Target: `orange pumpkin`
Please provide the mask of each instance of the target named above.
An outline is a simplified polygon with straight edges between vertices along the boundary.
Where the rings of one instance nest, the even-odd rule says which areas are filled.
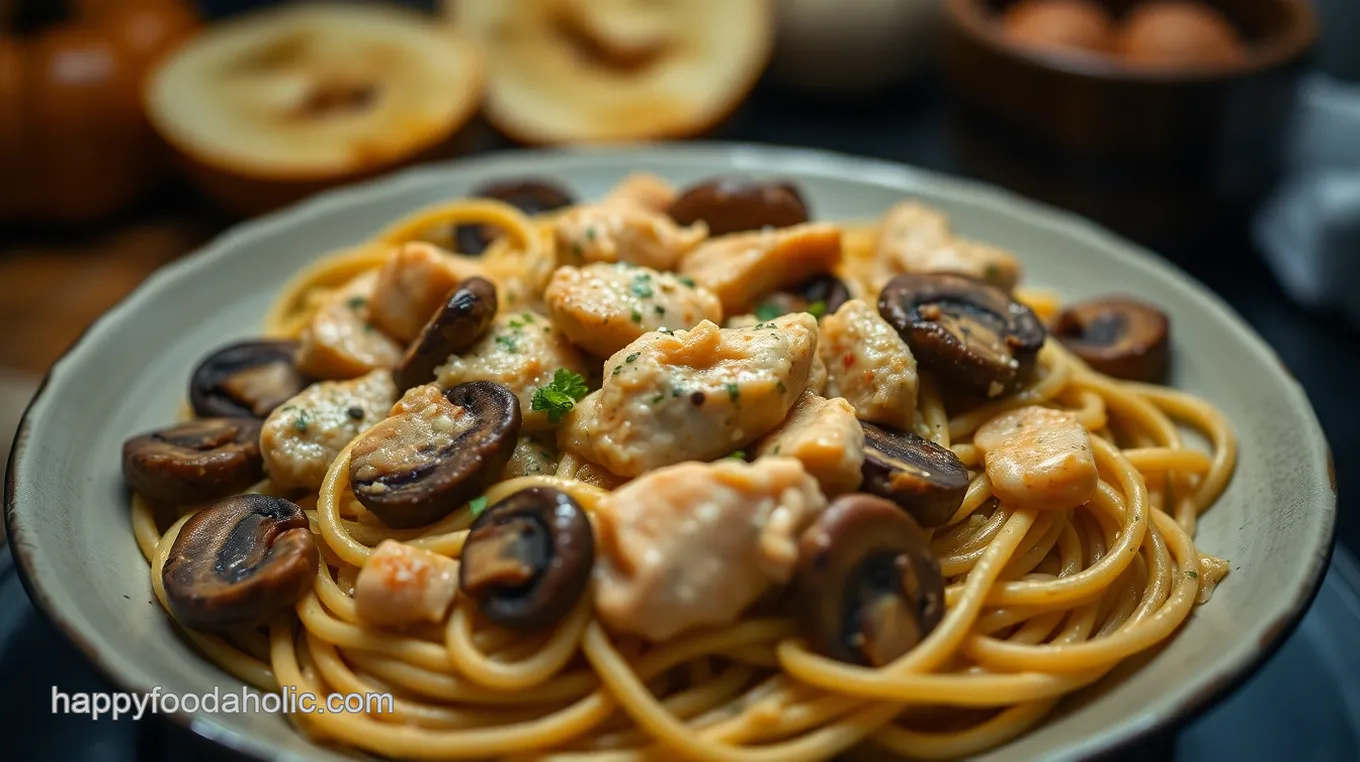
[[[159,58],[198,27],[198,18],[185,0],[73,0],[64,19],[29,33],[11,33],[0,17],[0,221],[87,222],[109,215],[135,200],[163,175],[166,164],[163,149],[142,113],[140,91],[144,76]]]

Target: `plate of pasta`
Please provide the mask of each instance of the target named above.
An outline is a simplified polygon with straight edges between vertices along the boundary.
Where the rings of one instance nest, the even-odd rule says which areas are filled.
[[[1211,293],[1154,257],[1081,220],[997,190],[886,163],[800,150],[718,145],[508,153],[418,169],[325,195],[234,229],[194,255],[163,269],[96,324],[54,367],[23,421],[8,471],[5,518],[29,596],[106,674],[131,691],[195,694],[251,689],[294,696],[383,696],[345,710],[278,713],[169,712],[198,733],[254,759],[752,760],[1093,758],[1184,720],[1254,671],[1308,608],[1331,550],[1336,488],[1326,441],[1304,394],[1263,341]]]

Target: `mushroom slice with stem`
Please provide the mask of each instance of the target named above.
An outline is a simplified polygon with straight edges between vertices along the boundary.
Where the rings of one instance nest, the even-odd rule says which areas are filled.
[[[461,554],[460,590],[475,601],[488,620],[507,629],[524,630],[548,627],[565,617],[584,593],[591,577],[595,554],[594,537],[585,511],[570,495],[548,487],[532,487],[512,494],[485,510],[472,525]]]
[[[469,193],[470,197],[496,199],[511,205],[531,216],[573,205],[576,201],[570,192],[550,180],[537,178],[521,178],[485,184],[474,189]],[[481,224],[456,225],[453,235],[458,252],[470,256],[480,256],[501,232],[495,225]]]
[[[910,514],[923,526],[936,527],[945,524],[960,507],[968,489],[970,477],[966,467],[951,450],[912,433],[868,422],[860,421],[864,436],[863,491],[889,500]]]
[[[879,297],[879,313],[905,340],[922,366],[969,390],[992,398],[1016,390],[1033,375],[1038,352],[1048,334],[1034,312],[995,287],[962,275],[917,273],[896,276],[885,285]]]
[[[124,476],[133,491],[152,501],[174,505],[195,503],[222,497],[244,489],[264,478],[263,461],[259,445],[262,422],[253,418],[210,418],[183,423],[130,438],[123,445],[122,465]]]
[[[304,511],[296,504],[281,498],[256,493],[228,497],[197,513],[183,525],[170,550],[161,574],[169,610],[178,622],[191,629],[207,631],[226,631],[259,626],[292,607],[312,586],[319,560],[319,552]]]
[[[399,392],[403,393],[418,385],[433,382],[436,368],[451,356],[467,350],[479,341],[488,329],[498,310],[497,292],[493,284],[484,278],[472,277],[462,282],[448,297],[443,307],[430,319],[414,342],[408,347],[402,360],[393,373]]]
[[[790,182],[758,181],[745,177],[721,177],[702,182],[687,189],[671,204],[668,213],[680,225],[689,225],[701,220],[707,224],[711,235],[717,236],[769,227],[782,228],[804,223],[810,220],[809,210],[797,187]]]
[[[394,415],[366,432],[354,445],[350,467],[351,487],[357,499],[388,527],[401,529],[425,526],[447,515],[485,489],[505,467],[513,453],[521,423],[520,405],[514,394],[504,387],[488,381],[463,383],[444,392],[432,385],[420,386],[408,392],[393,409]]]
[[[296,341],[279,340],[275,341],[254,341],[232,344],[218,349],[201,361],[191,376],[189,395],[195,415],[202,417],[246,417],[265,418],[277,407],[306,388],[312,382],[296,368],[295,361],[298,345]]]
[[[1151,305],[1127,297],[1112,296],[1071,305],[1060,314],[1053,334],[1094,370],[1116,378],[1148,382],[1164,379],[1169,360],[1169,320],[1165,314]]]
[[[931,555],[926,535],[912,518],[890,502],[879,497],[858,493],[837,498],[801,536],[794,587],[800,603],[799,616],[802,633],[817,652],[839,661],[876,667],[886,665],[909,651],[929,634],[943,617],[945,606],[944,583],[937,560]]]

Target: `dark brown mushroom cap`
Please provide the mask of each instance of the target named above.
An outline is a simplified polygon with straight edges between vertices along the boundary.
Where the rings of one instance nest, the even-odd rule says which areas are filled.
[[[879,313],[906,340],[921,366],[972,392],[992,397],[1015,391],[1032,375],[1047,331],[1030,308],[1010,298],[1004,291],[966,276],[940,273],[914,273],[895,276],[882,290],[879,300]]]
[[[221,348],[204,358],[195,369],[190,380],[189,398],[195,414],[200,417],[252,417],[264,419],[277,407],[306,388],[312,381],[297,370],[294,359],[298,348],[297,341],[278,340],[274,341],[253,341],[234,344]]]
[[[460,590],[478,603],[480,610],[490,621],[508,629],[527,630],[549,627],[566,616],[586,591],[594,563],[594,537],[586,513],[570,495],[552,488],[536,487],[518,491],[485,510],[472,525],[461,554]]]
[[[259,446],[262,421],[252,418],[211,418],[192,421],[150,432],[128,439],[123,446],[122,462],[124,477],[133,491],[152,501],[175,505],[203,502],[241,491],[264,478],[263,461]]]
[[[832,314],[851,298],[850,290],[837,276],[823,273],[793,288],[777,292],[761,299],[756,311],[759,317],[762,309],[766,308],[776,311],[778,315],[807,311],[815,305],[821,305],[816,317]],[[761,316],[768,320],[770,316]]]
[[[832,659],[855,664],[881,667],[906,653],[929,634],[943,617],[945,605],[944,583],[939,566],[930,551],[927,537],[914,520],[892,503],[875,496],[857,493],[838,497],[803,534],[799,544],[799,559],[794,578],[801,632],[814,650]]]
[[[923,526],[934,527],[944,525],[962,504],[970,482],[968,469],[951,450],[913,433],[868,422],[861,421],[865,439],[865,459],[862,468],[862,490],[889,500],[910,514]]]
[[[224,631],[260,626],[292,607],[312,586],[320,555],[303,509],[283,498],[247,493],[226,498],[194,514],[180,529],[161,573],[170,612],[180,624],[195,630]]]
[[[710,235],[716,236],[768,227],[787,227],[807,222],[810,217],[807,205],[797,187],[789,182],[760,182],[747,177],[722,177],[705,181],[686,189],[677,197],[668,210],[668,214],[679,224],[686,225],[702,220],[708,225]]]
[[[1116,378],[1149,382],[1163,380],[1169,361],[1169,318],[1162,312],[1149,304],[1127,297],[1112,296],[1071,305],[1061,313],[1053,334],[1096,371]]]
[[[536,214],[576,204],[571,192],[546,179],[524,178],[487,184],[475,188],[469,193],[469,197],[496,199],[511,205],[530,215]],[[456,226],[454,232],[455,245],[460,253],[473,256],[480,256],[502,231],[492,225],[478,224]]]
[[[477,495],[495,481],[512,456],[522,419],[518,398],[505,387],[492,382],[480,381],[461,384],[444,392],[442,409],[424,411],[430,415],[445,416],[446,423],[433,422],[419,411],[391,417],[368,431],[355,443],[350,468],[352,490],[359,501],[388,527],[402,529],[424,526],[442,518]]]
[[[399,393],[433,380],[436,368],[450,357],[468,350],[482,338],[491,324],[498,310],[498,300],[495,285],[482,277],[470,277],[458,285],[447,298],[444,305],[426,324],[417,338],[409,346],[403,358],[393,374]]]

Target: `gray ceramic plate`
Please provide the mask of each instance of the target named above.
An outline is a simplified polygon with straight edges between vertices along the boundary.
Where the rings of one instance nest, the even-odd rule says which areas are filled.
[[[129,435],[173,420],[194,362],[212,346],[254,334],[279,285],[318,254],[365,238],[402,214],[432,202],[462,195],[472,186],[493,178],[531,174],[557,177],[585,198],[597,196],[628,171],[648,170],[682,183],[713,174],[740,172],[796,179],[821,218],[870,218],[907,195],[946,209],[962,233],[1014,249],[1024,261],[1027,284],[1054,288],[1069,299],[1118,290],[1159,303],[1174,324],[1174,385],[1204,395],[1222,408],[1242,439],[1237,477],[1221,501],[1202,520],[1197,541],[1203,550],[1232,560],[1233,573],[1170,644],[1140,665],[1067,702],[1057,718],[984,759],[1081,759],[1118,747],[1181,720],[1228,690],[1259,664],[1306,610],[1326,566],[1333,533],[1335,495],[1326,442],[1304,393],[1263,341],[1211,293],[1150,255],[1078,219],[1002,192],[889,164],[805,151],[716,145],[577,152],[518,152],[421,169],[316,198],[295,208],[240,226],[197,254],[164,269],[99,321],[55,367],[21,427],[8,474],[6,514],[15,553],[32,600],[111,678],[130,689],[202,693],[237,683],[196,656],[175,633],[150,594],[146,566],[134,544],[119,467],[120,444]],[[179,717],[197,732],[259,758],[326,759],[334,754],[308,744],[275,715]]]

